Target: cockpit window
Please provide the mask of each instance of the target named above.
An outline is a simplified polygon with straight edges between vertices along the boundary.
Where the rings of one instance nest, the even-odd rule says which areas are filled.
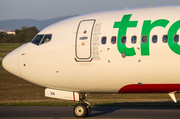
[[[39,42],[40,44],[42,37],[45,35],[37,35],[33,40],[31,43],[38,45],[39,45]]]
[[[41,43],[41,44],[49,42],[51,40],[51,36],[53,35],[49,34],[51,35],[45,35]]]
[[[44,35],[37,35],[31,43],[38,45],[46,43],[50,41],[52,36],[52,34],[46,34],[48,35],[44,34],[46,35],[42,34]]]

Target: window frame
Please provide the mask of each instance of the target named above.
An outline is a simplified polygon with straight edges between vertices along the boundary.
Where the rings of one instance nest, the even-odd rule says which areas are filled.
[[[141,38],[141,43],[146,44],[147,43],[147,35],[143,35]],[[146,40],[144,43],[143,41],[143,37],[146,37],[145,41]]]
[[[177,34],[176,33],[173,37],[173,42],[176,43],[180,42],[179,41],[179,35]],[[175,40],[175,36],[178,36],[177,42]]]
[[[137,36],[135,35],[134,34],[131,38],[131,42],[132,44],[136,44],[137,42]],[[132,38],[136,37],[135,38],[135,39]],[[135,40],[135,42],[132,41]]]
[[[117,40],[117,37],[116,36],[112,36],[111,39],[111,44],[115,44],[116,44]],[[115,42],[113,43],[113,38],[115,38]]]
[[[168,41],[168,35],[167,34],[162,36],[162,41],[163,43],[167,43]],[[166,39],[163,38],[166,36],[167,36],[167,42],[166,40],[165,42]]]
[[[50,42],[52,38],[52,34],[44,34],[44,37],[41,40],[40,44],[38,45],[44,44]],[[50,38],[49,41],[46,42],[43,42],[44,38],[46,38],[46,36],[50,35]],[[43,43],[42,42],[43,42]]]
[[[31,43],[36,45],[39,46],[41,42],[41,41],[44,37],[44,34],[38,34],[32,39]],[[42,36],[39,42],[38,43],[37,45],[34,41],[35,41],[35,40],[38,36]]]
[[[50,40],[48,41],[49,43],[52,39],[52,34],[37,34],[33,39],[31,42],[31,43],[36,45],[39,46],[48,42],[43,42],[42,44],[42,42],[47,35],[51,35]],[[42,37],[38,43],[39,44],[37,44],[33,42],[38,36],[42,36]]]
[[[101,40],[101,44],[104,45],[107,43],[107,37],[106,36],[102,36]],[[105,43],[103,43],[103,39],[105,38]]]
[[[152,37],[152,43],[156,43],[158,42],[158,36],[157,35],[153,35]],[[154,42],[154,39],[153,38],[156,37],[155,41],[156,39],[156,42]]]
[[[121,39],[121,44],[126,44],[127,42],[127,37],[126,36],[122,36]],[[125,38],[125,39],[124,40],[124,38]]]

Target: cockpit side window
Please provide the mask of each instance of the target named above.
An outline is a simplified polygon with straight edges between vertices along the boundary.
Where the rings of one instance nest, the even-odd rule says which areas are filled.
[[[44,35],[37,35],[33,40],[31,43],[38,45],[40,44],[38,43],[40,43],[42,38],[43,38]]]
[[[41,43],[42,44],[46,43],[50,41],[52,36],[50,33],[49,35],[45,35]]]
[[[41,34],[43,35],[38,35],[33,39],[31,43],[38,45],[40,45],[46,43],[50,41],[52,37],[52,34],[46,34],[48,35],[45,34]]]

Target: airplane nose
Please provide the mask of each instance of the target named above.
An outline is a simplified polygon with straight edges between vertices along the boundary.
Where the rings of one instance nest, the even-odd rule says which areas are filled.
[[[19,49],[16,49],[11,52],[6,56],[5,57],[2,61],[2,65],[4,68],[5,69],[9,72],[17,76],[21,77],[19,67],[19,63],[18,59],[20,59],[18,57]]]

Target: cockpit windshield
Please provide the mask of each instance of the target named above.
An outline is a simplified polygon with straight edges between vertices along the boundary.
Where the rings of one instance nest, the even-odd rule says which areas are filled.
[[[38,45],[40,45],[48,42],[51,41],[52,34],[40,34],[42,35],[37,35],[32,41],[31,43]]]

